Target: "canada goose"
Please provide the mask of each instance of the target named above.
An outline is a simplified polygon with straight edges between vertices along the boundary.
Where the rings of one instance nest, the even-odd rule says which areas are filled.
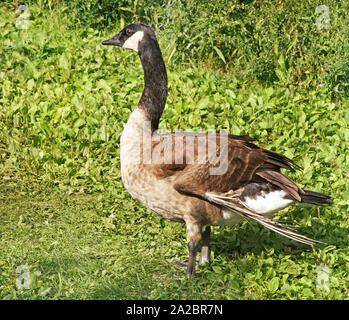
[[[201,256],[199,263],[202,265],[209,261],[210,225],[231,225],[239,222],[244,218],[256,221],[268,228],[291,239],[310,245],[319,242],[298,234],[271,218],[272,214],[294,203],[329,204],[332,199],[327,195],[302,189],[294,182],[280,172],[281,167],[292,171],[298,167],[287,157],[259,147],[252,143],[252,139],[246,136],[236,136],[229,134],[179,133],[157,134],[159,121],[166,103],[167,91],[167,75],[165,66],[155,33],[149,26],[139,23],[127,25],[119,34],[101,43],[105,45],[112,45],[132,50],[138,53],[144,70],[145,87],[140,100],[125,126],[120,140],[120,155],[122,182],[133,198],[137,199],[146,207],[165,218],[186,223],[188,239],[189,259],[186,269],[187,278],[195,274],[195,264],[199,243],[202,238]],[[215,161],[218,154],[227,156]]]

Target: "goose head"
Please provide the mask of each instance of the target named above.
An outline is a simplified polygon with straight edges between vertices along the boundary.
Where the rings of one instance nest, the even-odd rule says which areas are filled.
[[[103,45],[110,45],[117,46],[134,51],[141,55],[144,50],[149,46],[157,44],[156,36],[152,28],[144,24],[138,23],[135,23],[128,25],[121,31],[118,34],[111,38],[102,42]]]
[[[135,23],[128,25],[115,36],[102,42],[103,45],[110,45],[117,46],[137,52],[141,61],[144,72],[144,78],[145,86],[140,100],[137,107],[145,111],[149,120],[151,121],[151,128],[153,132],[158,128],[159,121],[166,103],[167,91],[167,77],[166,68],[163,60],[162,55],[155,33],[151,27],[140,23]]]

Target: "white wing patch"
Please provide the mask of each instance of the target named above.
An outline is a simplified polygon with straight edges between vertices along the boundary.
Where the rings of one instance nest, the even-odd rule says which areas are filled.
[[[255,198],[246,197],[243,203],[246,207],[255,212],[260,214],[264,214],[273,213],[278,211],[290,205],[294,201],[284,197],[288,194],[282,190],[276,190],[278,191],[273,191],[267,194],[263,193]]]
[[[221,194],[206,192],[206,195],[208,200],[221,205],[223,210],[223,215],[221,220],[215,224],[224,225],[231,223],[235,223],[236,221],[235,217],[229,211],[229,209],[244,218],[250,219],[261,224],[265,227],[284,236],[302,243],[312,246],[316,243],[323,243],[323,242],[311,239],[305,236],[301,235],[279,222],[270,218],[269,213],[275,212],[291,204],[294,200],[288,200],[283,197],[287,194],[283,191],[279,190],[280,191],[274,191],[267,194],[263,194],[256,199],[248,198],[244,202],[240,199],[238,194],[234,194],[234,192],[228,192]],[[251,210],[248,206],[248,203],[251,207]]]
[[[256,198],[250,198],[246,197],[244,201],[240,201],[245,207],[254,212],[268,216],[272,217],[272,214],[290,205],[294,200],[285,199],[284,197],[287,193],[282,190],[277,190],[279,191],[274,191],[267,194],[263,193]],[[241,216],[232,210],[228,208],[223,208],[223,216],[221,220],[216,225],[233,225],[238,223],[243,220]]]
[[[126,40],[122,47],[128,49],[138,52],[139,44],[139,42],[143,39],[144,33],[143,31],[138,31],[135,33],[130,37]]]

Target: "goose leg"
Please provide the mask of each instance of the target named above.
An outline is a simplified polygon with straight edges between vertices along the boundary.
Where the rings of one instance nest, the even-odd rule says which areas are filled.
[[[195,269],[196,259],[199,243],[200,242],[192,240],[188,242],[189,256],[189,260],[188,262],[186,276],[188,280],[190,277],[195,275]]]
[[[205,229],[205,230],[202,235],[202,245],[200,258],[199,263],[199,265],[203,266],[204,265],[207,263],[209,263],[209,246],[211,229],[208,225]]]

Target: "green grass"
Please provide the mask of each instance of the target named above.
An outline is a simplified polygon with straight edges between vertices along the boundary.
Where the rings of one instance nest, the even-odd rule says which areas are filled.
[[[144,209],[131,199],[126,199],[114,213],[116,218],[106,216],[103,208],[111,205],[99,195],[70,194],[51,184],[40,181],[33,182],[33,178],[1,176],[3,182],[0,192],[0,226],[1,238],[0,269],[0,294],[3,299],[272,299],[278,298],[285,299],[344,299],[348,297],[348,250],[346,246],[328,247],[315,253],[304,247],[295,248],[291,243],[260,227],[246,223],[234,228],[214,228],[211,255],[213,261],[209,266],[199,268],[197,278],[186,281],[184,271],[174,267],[173,261],[187,259],[185,231],[184,225],[163,220]],[[330,269],[331,292],[316,289],[314,283],[317,278],[316,268],[322,264],[327,265]],[[30,290],[16,288],[16,267],[26,264],[30,271]],[[347,232],[347,228],[341,227],[338,236]],[[333,227],[326,228],[326,234],[333,232]],[[319,221],[316,228],[323,226]]]
[[[212,243],[212,264],[198,269],[198,277],[184,281],[184,271],[173,267],[174,260],[186,261],[187,257],[185,225],[164,220],[150,212],[130,197],[121,182],[119,166],[119,140],[123,126],[140,97],[143,84],[142,68],[136,55],[125,50],[102,47],[101,42],[117,31],[95,30],[75,23],[69,11],[33,5],[31,9],[31,24],[29,30],[18,30],[15,26],[16,14],[0,6],[0,106],[0,298],[11,299],[312,299],[347,299],[349,284],[349,221],[348,217],[349,127],[348,95],[335,93],[327,88],[306,90],[303,82],[299,86],[279,80],[274,83],[235,78],[234,73],[224,72],[193,63],[191,67],[171,62],[171,48],[165,37],[159,37],[169,75],[169,98],[161,123],[161,129],[173,130],[226,129],[235,134],[248,134],[254,137],[257,143],[294,159],[305,170],[290,174],[302,187],[331,194],[335,202],[329,207],[293,207],[276,214],[279,220],[296,226],[299,232],[329,244],[313,251],[307,247],[297,245],[259,226],[245,222],[238,226],[214,229]],[[16,267],[27,264],[30,272],[30,290],[19,290],[16,286]],[[330,269],[330,292],[316,288],[317,268],[324,264]],[[282,75],[282,60],[276,62]]]

